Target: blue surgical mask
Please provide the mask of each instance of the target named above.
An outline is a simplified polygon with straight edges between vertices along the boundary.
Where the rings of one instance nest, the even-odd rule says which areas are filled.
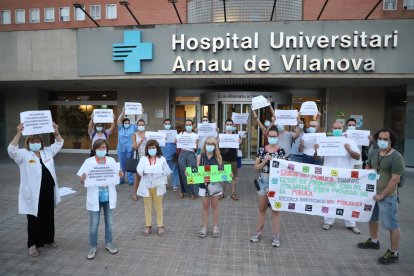
[[[98,132],[102,132],[103,128],[104,127],[98,126],[96,128],[97,133]]]
[[[316,132],[316,128],[314,127],[310,127],[307,129],[309,133],[315,133]]]
[[[157,153],[157,149],[148,149],[148,154],[152,157],[156,155]]]
[[[206,150],[207,152],[212,153],[214,151],[215,147],[214,145],[206,145]]]
[[[129,123],[125,123],[123,124],[124,128],[128,128],[127,129],[131,126],[130,125]]]
[[[298,125],[300,129],[303,129],[304,128],[304,124],[302,123],[301,123]]]
[[[191,132],[193,128],[194,127],[190,126],[186,125],[185,128],[187,132]]]
[[[277,125],[277,127],[279,131],[280,132],[284,131],[284,125]]]
[[[274,145],[277,144],[278,140],[278,137],[270,137],[269,136],[268,141],[270,145]]]
[[[355,130],[356,128],[356,126],[348,126],[348,130]]]
[[[95,150],[96,156],[100,157],[101,158],[105,156],[106,156],[107,152],[107,150],[97,150],[99,149]]]
[[[171,129],[171,125],[170,124],[166,124],[165,126],[164,124],[164,129],[166,130],[170,130]]]
[[[140,131],[144,131],[145,130],[145,126],[138,126],[138,130]]]
[[[41,143],[29,143],[29,149],[34,152],[36,152],[40,150],[41,148]]]
[[[389,146],[389,141],[378,140],[377,143],[378,147],[383,150],[387,149]]]
[[[333,136],[342,136],[342,129],[333,129],[332,134],[333,132]]]
[[[233,131],[233,126],[230,125],[226,125],[226,131]]]
[[[271,123],[270,121],[265,121],[264,124],[266,127],[269,127]]]

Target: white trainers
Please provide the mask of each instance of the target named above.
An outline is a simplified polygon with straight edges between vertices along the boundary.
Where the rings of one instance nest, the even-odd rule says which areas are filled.
[[[358,229],[355,225],[354,227],[346,227],[349,229],[354,233],[356,234],[360,234],[361,233],[359,227]]]
[[[331,227],[332,226],[328,224],[324,224],[322,227],[322,229],[327,230],[329,230]]]
[[[91,247],[87,255],[87,259],[91,260],[95,258],[96,254],[96,250],[97,252],[96,248],[92,247],[92,249]]]
[[[109,243],[105,245],[106,250],[110,253],[113,254],[114,254],[118,253],[118,249],[115,247],[114,247],[112,243]]]
[[[273,239],[272,244],[273,247],[280,247],[280,238],[279,234],[275,234],[277,235],[273,235]]]

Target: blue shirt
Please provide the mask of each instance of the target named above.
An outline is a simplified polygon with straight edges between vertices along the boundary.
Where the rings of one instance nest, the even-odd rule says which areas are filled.
[[[166,159],[168,161],[172,160],[174,155],[176,154],[176,144],[174,143],[166,143],[165,147],[161,147],[162,153],[163,155]]]
[[[122,125],[118,125],[118,141],[117,150],[122,152],[126,151],[131,152],[132,150],[132,140],[131,136],[137,131],[137,125],[133,124],[131,124],[129,128],[126,128]]]

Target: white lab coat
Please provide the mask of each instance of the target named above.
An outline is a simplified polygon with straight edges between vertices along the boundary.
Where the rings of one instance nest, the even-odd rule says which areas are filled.
[[[37,217],[41,184],[42,172],[42,166],[38,157],[34,152],[23,148],[19,149],[19,146],[8,145],[8,155],[19,165],[20,173],[20,182],[18,206],[19,214],[24,214],[33,215]],[[48,169],[52,176],[55,184],[54,199],[55,207],[61,200],[59,193],[58,182],[56,175],[53,158],[59,151],[63,147],[63,140],[60,142],[56,141],[51,146],[43,148],[40,152],[41,159],[47,169]]]
[[[84,186],[87,188],[86,209],[89,211],[99,211],[99,186],[89,187]],[[114,184],[108,184],[109,199],[109,203],[110,209],[116,208],[117,200],[117,192]],[[83,164],[77,173],[78,176],[82,176],[84,172],[87,173],[87,167],[92,164],[98,164],[96,160],[95,155],[85,160]],[[115,164],[116,162],[114,158],[106,156],[106,164]]]
[[[150,165],[149,160],[147,156],[142,156],[137,166],[137,173],[141,176],[141,180],[137,191],[137,195],[144,197],[150,197],[149,190],[151,188],[157,188],[157,196],[161,196],[165,194],[166,190],[167,180],[165,180],[165,185],[158,185],[154,187],[152,182],[153,178],[162,177],[168,176],[171,172],[171,171],[166,160],[163,156],[157,158],[155,164]]]

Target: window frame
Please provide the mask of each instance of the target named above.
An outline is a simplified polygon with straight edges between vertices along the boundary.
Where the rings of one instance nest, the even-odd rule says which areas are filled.
[[[16,9],[15,12],[15,24],[25,24],[26,22],[25,13],[25,9]],[[17,16],[18,12],[20,12],[23,11],[23,20],[22,22],[18,22],[19,16]]]
[[[396,11],[398,7],[398,0],[383,0],[383,11]],[[387,4],[391,2],[391,1],[395,1],[395,8],[393,9],[389,9],[387,8],[386,10],[385,6],[386,2]]]
[[[59,7],[59,22],[69,22],[70,20],[70,7]],[[68,11],[68,20],[62,20],[62,9],[67,9]]]
[[[29,9],[29,23],[33,24],[40,23],[40,8],[33,8]],[[37,21],[33,21],[32,17],[33,11],[36,11],[37,9],[38,15]]]
[[[102,18],[102,10],[101,5],[97,4],[95,5],[90,5],[90,16],[95,20],[101,20]],[[95,8],[96,10],[96,7],[99,7],[99,18],[95,18],[92,12],[92,8]]]
[[[12,21],[11,18],[11,10],[1,10],[0,13],[1,16],[0,20],[0,24],[3,25],[10,25]],[[9,16],[8,20],[9,19],[8,23],[4,23],[4,12],[8,12]]]
[[[404,0],[403,5],[403,10],[414,10],[414,0]],[[408,5],[408,3],[406,2],[410,1],[410,5]]]
[[[115,4],[106,4],[106,19],[109,20],[116,20],[117,18],[117,5]],[[111,18],[108,17],[108,8],[110,7],[114,7],[115,11],[115,17]]]
[[[50,23],[55,22],[55,8],[53,7],[46,7],[48,8],[44,8],[44,22],[46,23]],[[52,17],[50,21],[49,20],[46,13],[49,9],[50,10],[53,12],[51,14],[53,15],[53,19]]]
[[[74,20],[77,21],[84,21],[86,20],[86,16],[85,14],[80,8],[74,7]],[[77,11],[78,9],[81,13],[82,11],[83,17],[83,19],[77,19]]]

